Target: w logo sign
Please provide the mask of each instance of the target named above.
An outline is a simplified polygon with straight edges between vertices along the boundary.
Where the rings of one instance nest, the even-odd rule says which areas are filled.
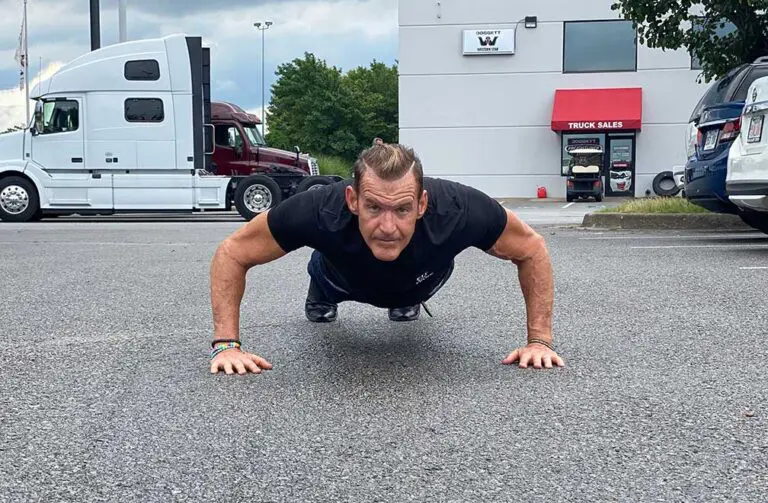
[[[478,37],[481,46],[495,46],[496,42],[498,38],[496,35],[492,39],[489,35],[484,38],[482,37]]]

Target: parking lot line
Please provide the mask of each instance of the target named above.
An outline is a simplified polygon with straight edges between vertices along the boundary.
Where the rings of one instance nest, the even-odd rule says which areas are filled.
[[[741,267],[738,269],[743,270],[763,270],[768,269],[768,266],[747,266],[745,267]]]
[[[0,241],[2,245],[28,245],[31,243],[37,244],[58,245],[80,245],[91,246],[95,245],[100,246],[184,246],[199,245],[205,243],[215,243],[215,241],[183,242],[123,242],[85,241],[58,241],[52,240],[46,241],[42,240],[26,241]]]
[[[569,203],[564,206],[563,205],[563,209],[567,208],[573,205],[574,203],[575,202],[570,202],[572,203]]]
[[[732,233],[730,234],[710,234],[688,235],[647,235],[643,236],[639,235],[608,236],[588,237],[581,237],[577,239],[582,240],[589,241],[596,240],[636,240],[647,239],[658,240],[681,239],[696,239],[727,238],[734,238],[743,239],[748,237],[752,238],[752,234],[736,233]],[[754,236],[757,240],[768,236],[760,234]]]
[[[675,249],[698,248],[716,248],[739,249],[761,249],[768,248],[768,244],[745,245],[729,244],[723,245],[677,245],[655,246],[634,246],[629,248],[634,249]]]

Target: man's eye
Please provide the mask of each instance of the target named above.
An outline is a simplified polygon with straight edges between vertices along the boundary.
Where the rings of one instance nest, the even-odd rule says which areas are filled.
[[[410,208],[406,207],[402,207],[398,209],[399,213],[403,214],[407,214],[410,210]]]

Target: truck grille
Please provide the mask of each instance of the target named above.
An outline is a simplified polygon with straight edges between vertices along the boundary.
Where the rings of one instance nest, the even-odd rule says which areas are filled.
[[[316,159],[311,157],[310,156],[309,161],[310,175],[319,175],[320,173],[319,166]]]

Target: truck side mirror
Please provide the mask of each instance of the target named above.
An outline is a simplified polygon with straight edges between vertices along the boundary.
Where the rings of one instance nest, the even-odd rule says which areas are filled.
[[[301,152],[300,147],[297,145],[295,145],[294,149],[297,154],[300,154]]]

